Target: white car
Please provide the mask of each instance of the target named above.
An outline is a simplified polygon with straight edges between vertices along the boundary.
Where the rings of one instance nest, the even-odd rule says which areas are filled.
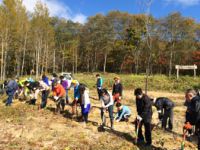
[[[72,87],[71,86],[71,83],[73,79],[72,76],[72,74],[71,73],[63,72],[60,74],[65,77],[64,78],[68,81],[68,88]]]

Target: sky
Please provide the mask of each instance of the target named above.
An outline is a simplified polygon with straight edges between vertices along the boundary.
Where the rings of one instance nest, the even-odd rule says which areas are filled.
[[[84,23],[86,22],[89,16],[93,16],[99,13],[106,15],[109,11],[116,10],[127,12],[133,14],[144,13],[147,9],[143,6],[141,5],[141,1],[148,1],[146,0],[39,0],[42,2],[46,4],[49,9],[50,15],[52,16],[56,16],[72,20],[75,22]],[[167,16],[169,13],[178,11],[182,13],[183,16],[187,17],[191,17],[195,19],[196,21],[200,22],[200,0],[153,0],[153,2],[150,9],[150,12],[154,17],[159,18]],[[28,11],[33,12],[35,4],[38,0],[23,0],[23,3],[26,7]],[[2,0],[0,0],[1,4]]]

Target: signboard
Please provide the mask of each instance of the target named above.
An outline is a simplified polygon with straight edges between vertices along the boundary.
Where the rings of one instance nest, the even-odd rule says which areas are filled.
[[[186,66],[176,65],[175,67],[176,69],[189,70],[197,69],[197,65]]]
[[[175,67],[177,70],[177,80],[179,77],[179,70],[194,70],[194,77],[196,77],[196,73],[197,65],[176,65]]]

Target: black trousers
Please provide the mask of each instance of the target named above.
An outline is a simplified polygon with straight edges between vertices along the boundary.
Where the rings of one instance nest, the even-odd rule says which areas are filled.
[[[173,128],[173,115],[174,117],[173,112],[173,108],[169,108],[171,109],[166,109],[165,108],[163,117],[162,122],[162,128],[166,129],[167,127],[167,125],[168,123],[168,127],[171,131]]]
[[[198,150],[200,150],[200,120],[199,120],[196,125],[196,129],[198,140]]]
[[[145,137],[146,143],[151,145],[152,143],[151,128],[151,122],[147,122],[141,121],[139,126],[138,133],[138,140],[140,141],[144,141],[144,137],[142,133],[142,128],[144,124],[145,133]],[[137,128],[137,123],[136,125],[136,130]]]
[[[100,100],[101,94],[101,89],[97,88],[97,91],[99,100]]]

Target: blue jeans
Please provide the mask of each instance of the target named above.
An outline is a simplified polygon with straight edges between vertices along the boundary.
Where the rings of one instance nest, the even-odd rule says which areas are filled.
[[[6,104],[6,106],[10,106],[12,102],[13,96],[14,98],[14,93],[9,93],[8,96]]]
[[[49,90],[46,91],[46,90],[42,92],[42,99],[41,106],[39,107],[44,108],[45,108],[47,103],[47,99],[49,94]]]

